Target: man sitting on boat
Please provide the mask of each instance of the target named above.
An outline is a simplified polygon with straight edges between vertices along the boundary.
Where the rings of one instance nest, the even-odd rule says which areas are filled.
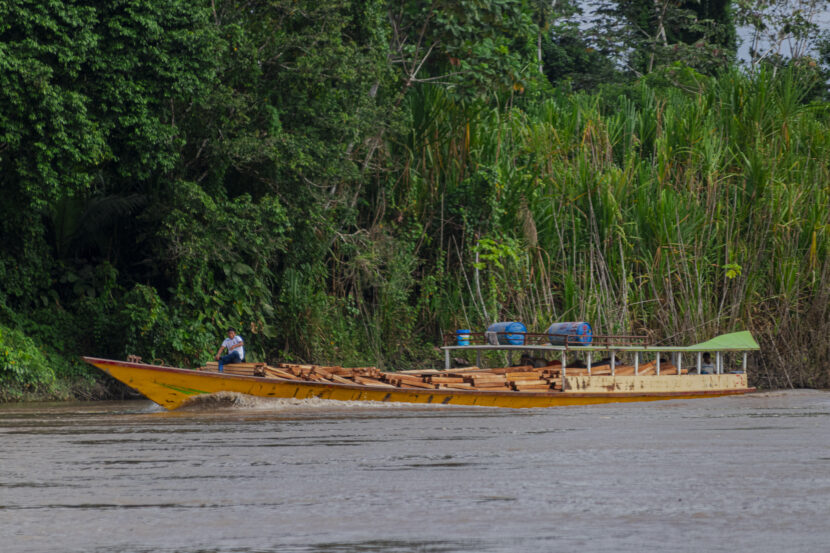
[[[712,363],[710,354],[711,353],[707,352],[703,354],[702,359],[701,371],[700,374],[714,374],[714,366]]]
[[[240,363],[244,361],[244,343],[242,337],[237,335],[234,328],[228,328],[228,337],[222,343],[215,357],[218,362],[218,372],[223,372],[223,366],[226,364]],[[220,356],[224,348],[228,352],[225,356]]]

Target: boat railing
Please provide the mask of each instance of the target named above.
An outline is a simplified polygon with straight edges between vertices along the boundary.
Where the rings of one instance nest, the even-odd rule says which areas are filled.
[[[593,335],[590,343],[583,343],[584,338],[574,334],[553,335],[544,333],[498,332],[471,332],[460,334],[447,333],[443,335],[446,370],[451,366],[450,352],[467,350],[476,352],[476,366],[482,367],[481,351],[518,351],[558,353],[565,377],[570,356],[577,355],[583,356],[589,376],[593,367],[604,365],[610,366],[610,372],[613,377],[617,366],[621,366],[621,355],[633,355],[633,375],[638,376],[645,356],[654,356],[653,362],[656,375],[665,374],[683,374],[684,355],[695,355],[695,360],[686,374],[724,374],[728,372],[746,373],[748,351],[757,351],[758,347],[754,342],[746,347],[705,348],[715,355],[711,367],[704,364],[702,344],[693,347],[652,345],[648,336],[604,335]],[[741,354],[741,371],[728,371],[726,355]],[[607,357],[598,362],[593,355],[604,353]],[[671,357],[665,359],[664,354]]]
[[[454,333],[444,333],[443,338],[443,346],[492,345],[490,346],[506,345],[510,346],[535,345],[544,346],[548,345],[561,346],[568,348],[580,348],[585,346],[602,347],[649,346],[651,342],[650,337],[639,335],[593,335],[586,345],[584,336],[574,334],[510,332],[469,332],[461,335]]]

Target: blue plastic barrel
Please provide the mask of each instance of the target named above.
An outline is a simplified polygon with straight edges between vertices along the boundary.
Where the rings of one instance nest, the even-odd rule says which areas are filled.
[[[567,345],[576,346],[586,346],[592,343],[592,329],[590,324],[586,322],[562,322],[552,324],[547,330],[549,340],[552,345]]]
[[[487,333],[497,333],[498,345],[523,345],[525,341],[526,326],[520,322],[499,322],[490,325],[487,329]]]
[[[458,346],[470,346],[470,329],[460,329],[456,331],[456,338]]]

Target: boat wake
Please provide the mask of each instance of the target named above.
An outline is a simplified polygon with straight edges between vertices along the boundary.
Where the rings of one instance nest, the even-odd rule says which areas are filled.
[[[751,397],[758,398],[796,397],[807,397],[826,398],[828,390],[804,389],[795,388],[797,389],[769,390],[761,391],[753,393]]]
[[[429,410],[461,407],[432,404],[387,403],[373,401],[351,401],[331,400],[316,398],[301,399],[291,398],[266,398],[231,392],[217,392],[217,393],[194,396],[186,401],[176,412],[189,411],[243,410],[250,411],[321,411],[367,409],[408,409]]]

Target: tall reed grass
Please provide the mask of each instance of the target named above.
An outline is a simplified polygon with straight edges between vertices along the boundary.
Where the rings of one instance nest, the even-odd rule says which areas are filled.
[[[749,76],[734,71],[718,78],[696,77],[695,87],[677,88],[644,82],[624,90],[555,95],[508,109],[456,103],[438,87],[415,90],[408,98],[412,132],[389,150],[402,168],[388,187],[388,200],[417,222],[431,243],[418,251],[420,276],[439,280],[433,301],[419,304],[419,324],[435,333],[462,328],[480,328],[495,320],[519,319],[538,332],[556,320],[588,320],[604,334],[645,333],[660,342],[693,342],[736,329],[751,329],[763,346],[751,373],[764,386],[830,386],[830,138],[827,106],[805,103],[798,75],[787,71]]]

